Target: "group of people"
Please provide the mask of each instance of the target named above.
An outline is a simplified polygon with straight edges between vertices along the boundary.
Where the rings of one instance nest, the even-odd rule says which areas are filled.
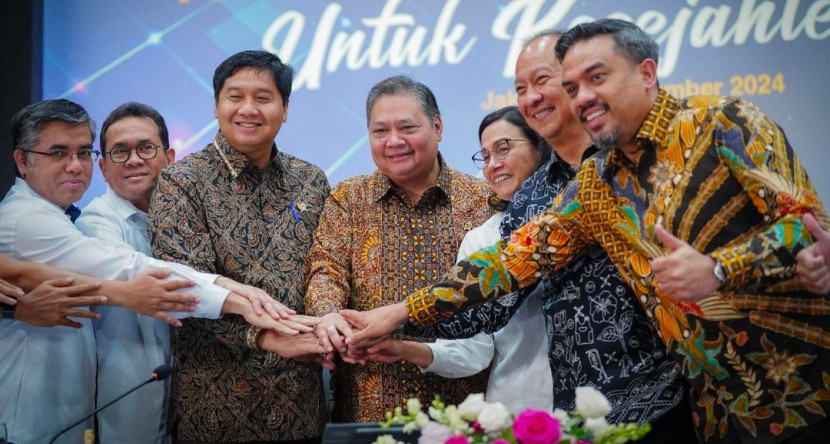
[[[95,125],[82,107],[67,100],[48,100],[25,107],[11,121],[18,177],[0,205],[0,298],[6,304],[0,326],[0,419],[13,443],[47,442],[66,426],[147,378],[158,363],[174,363],[172,383],[147,386],[97,415],[97,433],[102,443],[319,442],[325,421],[375,422],[413,396],[426,405],[436,394],[453,404],[478,391],[518,412],[526,407],[573,410],[577,386],[593,385],[611,400],[610,422],[651,423],[645,442],[810,442],[830,431],[827,328],[830,256],[830,221],[781,128],[746,101],[724,97],[673,98],[658,87],[656,43],[633,23],[604,18],[563,32],[549,30],[527,38],[516,63],[515,87],[518,104],[486,115],[479,126],[480,149],[472,157],[486,181],[452,169],[438,151],[444,125],[436,99],[428,86],[402,75],[375,83],[367,96],[366,118],[375,173],[344,180],[332,189],[321,169],[279,149],[274,141],[288,115],[293,71],[275,55],[262,51],[242,51],[223,61],[213,74],[217,136],[202,150],[176,162],[163,117],[147,104],[127,103],[115,109],[102,124],[99,152],[94,149]],[[96,157],[108,188],[82,211],[73,206],[86,192]],[[325,406],[321,366],[332,371],[333,407]],[[61,435],[56,442],[79,442],[92,420]]]

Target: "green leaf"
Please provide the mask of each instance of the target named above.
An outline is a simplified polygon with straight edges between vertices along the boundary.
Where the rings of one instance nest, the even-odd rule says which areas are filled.
[[[789,380],[787,390],[791,394],[798,394],[808,392],[811,388],[809,384],[802,378],[797,376],[794,376]]]
[[[567,218],[571,216],[578,211],[580,211],[583,207],[581,203],[576,201],[572,201],[564,207],[559,210],[560,214],[563,218]]]

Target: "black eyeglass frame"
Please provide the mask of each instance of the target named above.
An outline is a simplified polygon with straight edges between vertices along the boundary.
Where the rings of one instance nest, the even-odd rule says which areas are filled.
[[[112,155],[115,150],[122,147],[115,147],[114,149],[110,149],[104,156],[108,156],[113,163],[126,163],[130,159],[132,151],[135,151],[138,157],[143,160],[150,160],[155,158],[158,154],[159,149],[166,149],[165,147],[152,143],[142,143],[135,146],[126,150],[126,157],[122,160],[116,160]],[[152,155],[145,156],[141,154],[140,147],[152,146],[153,148]]]
[[[471,158],[476,167],[482,170],[486,168],[492,158],[499,160],[504,160],[515,147],[516,146],[511,145],[512,142],[529,142],[525,139],[517,139],[505,137],[497,141],[493,146],[497,146],[502,142],[506,142],[506,148],[498,150],[497,152],[493,152],[483,149],[475,153]],[[490,157],[486,158],[484,156],[484,152],[490,153]]]

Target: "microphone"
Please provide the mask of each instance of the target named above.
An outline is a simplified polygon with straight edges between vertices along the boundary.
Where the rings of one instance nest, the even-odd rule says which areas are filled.
[[[104,405],[96,409],[76,422],[63,429],[49,441],[49,444],[53,444],[57,439],[60,436],[94,415],[147,384],[152,382],[164,380],[170,376],[172,372],[172,367],[167,364],[161,364],[154,369],[150,378]]]

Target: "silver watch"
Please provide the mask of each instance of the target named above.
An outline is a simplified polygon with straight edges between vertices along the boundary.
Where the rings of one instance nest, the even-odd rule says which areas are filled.
[[[716,278],[720,283],[719,289],[721,288],[726,284],[727,278],[725,270],[721,262],[717,261],[714,268],[713,273]]]

